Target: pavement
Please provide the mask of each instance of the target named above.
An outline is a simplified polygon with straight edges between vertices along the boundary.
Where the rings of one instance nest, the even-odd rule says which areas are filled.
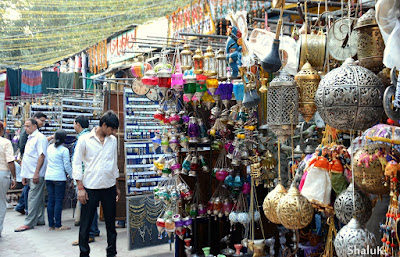
[[[61,231],[49,231],[48,225],[42,226],[37,226],[33,229],[22,232],[14,232],[14,229],[22,225],[25,217],[12,209],[8,209],[6,214],[2,236],[0,239],[0,257],[66,257],[79,256],[79,246],[72,246],[71,243],[78,238],[79,227],[74,226],[73,212],[72,209],[63,210],[62,217],[62,225],[71,227],[71,230]],[[161,245],[128,251],[128,237],[126,228],[117,228],[117,247],[118,257],[132,256],[133,257],[173,257],[174,253],[170,251],[170,244]],[[89,244],[92,257],[99,257],[106,256],[107,241],[105,223],[99,221],[100,237],[96,237],[96,241]]]

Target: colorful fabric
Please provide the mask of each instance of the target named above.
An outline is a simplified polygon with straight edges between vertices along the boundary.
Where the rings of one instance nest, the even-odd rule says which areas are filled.
[[[93,80],[91,79],[86,79],[86,90],[93,90],[94,88],[93,84]],[[86,76],[88,78],[92,77],[94,74],[88,72]]]
[[[74,77],[76,75],[72,72],[66,73],[60,72],[59,81],[58,87],[60,88],[67,89],[73,89],[74,85]]]
[[[58,73],[56,72],[46,71],[42,71],[42,90],[43,94],[48,94],[49,92],[48,88],[58,88],[59,80]]]
[[[22,73],[21,69],[16,70],[8,68],[7,69],[7,79],[9,87],[10,95],[11,96],[20,96],[21,94],[21,79]]]
[[[37,96],[42,95],[42,82],[41,71],[33,71],[25,70],[22,72],[21,83],[21,96]]]

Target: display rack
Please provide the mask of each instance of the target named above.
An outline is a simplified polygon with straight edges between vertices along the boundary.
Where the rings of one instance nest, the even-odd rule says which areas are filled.
[[[21,126],[23,125],[22,123],[25,113],[24,108],[22,108],[18,106],[11,105],[7,105],[5,109],[6,109],[6,123],[5,125],[7,133],[12,134],[16,134],[16,132],[22,127],[18,126],[16,126],[16,122],[19,121],[21,122]],[[17,115],[14,115],[13,113],[13,109],[15,108],[19,108],[19,112],[21,112]]]
[[[47,116],[47,121],[45,126],[40,129],[40,132],[47,136],[54,134],[55,131],[61,128],[61,124],[62,110],[61,106],[57,104],[43,104],[33,103],[30,107],[30,113],[29,117],[33,117],[35,113],[40,112],[41,112]]]
[[[69,134],[75,134],[74,126],[73,124],[76,117],[80,115],[86,116],[89,120],[89,130],[93,127],[98,125],[99,119],[102,113],[103,109],[103,101],[97,100],[92,99],[94,98],[82,98],[62,97],[62,128]]]

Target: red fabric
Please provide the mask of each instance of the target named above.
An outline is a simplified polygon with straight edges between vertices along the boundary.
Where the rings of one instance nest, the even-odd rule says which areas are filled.
[[[10,100],[11,98],[11,94],[9,88],[8,79],[6,79],[5,84],[5,100]],[[5,101],[6,105],[10,104],[6,101],[6,103]]]

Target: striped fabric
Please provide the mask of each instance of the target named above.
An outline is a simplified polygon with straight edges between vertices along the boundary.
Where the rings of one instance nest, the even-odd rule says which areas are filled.
[[[41,71],[33,71],[25,70],[22,72],[21,83],[21,96],[38,96],[42,95],[42,80]]]

